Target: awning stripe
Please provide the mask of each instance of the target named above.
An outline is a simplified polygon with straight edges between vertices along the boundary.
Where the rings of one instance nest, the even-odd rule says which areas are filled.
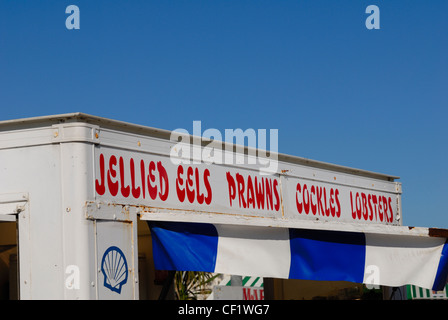
[[[153,242],[153,252],[156,270],[201,271],[240,275],[281,278],[335,281],[347,281],[392,286],[411,284],[430,289],[439,290],[445,286],[448,273],[448,246],[445,238],[374,234],[367,234],[360,232],[326,231],[322,230],[275,228],[178,222],[157,222],[151,221],[150,225]]]
[[[318,280],[343,280],[360,283],[363,282],[365,258],[365,237],[363,233],[355,233],[317,230],[295,229],[289,229],[290,237],[291,259],[289,278],[295,279]]]
[[[442,251],[434,283],[432,290],[438,291],[442,290],[445,286],[447,282],[448,276],[448,240],[446,240],[444,245]]]
[[[365,264],[366,268],[364,283],[368,283],[385,285],[393,287],[410,284],[429,289],[440,287],[435,281],[439,264],[442,257],[442,252],[446,239],[444,238],[402,235],[366,234],[366,260]],[[447,269],[445,264],[442,268]],[[442,289],[446,281],[441,287]]]
[[[150,224],[153,246],[153,253],[156,269],[161,270],[203,271],[208,272],[214,272],[216,259],[218,239],[218,234],[216,228],[211,224],[185,223],[159,222]]]

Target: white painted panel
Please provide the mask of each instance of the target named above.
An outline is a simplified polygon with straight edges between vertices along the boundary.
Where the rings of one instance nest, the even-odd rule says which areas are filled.
[[[218,244],[218,251],[215,272],[227,274],[236,269],[241,270],[241,274],[249,274],[255,276],[262,276],[284,278],[288,278],[291,255],[290,253],[289,234],[288,229],[280,228],[273,228],[269,229],[265,228],[255,227],[246,228],[241,226],[216,225],[219,237]]]

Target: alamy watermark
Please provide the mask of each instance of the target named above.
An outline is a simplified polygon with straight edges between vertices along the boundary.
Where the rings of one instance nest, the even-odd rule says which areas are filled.
[[[380,285],[380,269],[378,266],[374,265],[367,265],[365,269],[364,283],[367,289],[378,289],[380,288],[379,283]]]
[[[65,288],[69,290],[78,289],[80,289],[80,271],[78,266],[76,265],[68,265],[65,270],[65,272],[67,276],[65,280]]]
[[[171,148],[170,155],[171,162],[176,165],[183,164],[198,164],[202,163],[211,164],[241,164],[256,165],[262,175],[269,175],[277,173],[278,165],[278,129],[270,129],[268,138],[268,133],[266,129],[260,129],[256,130],[251,128],[245,130],[239,129],[225,129],[223,134],[218,129],[210,128],[202,131],[202,125],[201,121],[193,121],[193,131],[191,136],[187,129],[180,128],[171,132],[170,141],[178,142]],[[269,149],[267,147],[269,137]]]
[[[76,5],[70,5],[65,8],[65,13],[70,15],[66,18],[65,25],[68,30],[80,30],[80,8]],[[380,29],[380,10],[378,6],[374,5],[370,5],[365,8],[365,13],[370,15],[365,19],[365,24],[366,28],[370,30],[375,29]]]
[[[374,5],[370,5],[366,8],[365,13],[370,15],[366,18],[365,24],[366,28],[370,30],[375,29],[380,29],[380,10],[378,6]]]
[[[80,29],[80,11],[78,6],[74,5],[68,5],[65,10],[66,14],[70,14],[66,19],[65,24],[67,29],[69,30],[76,29]]]

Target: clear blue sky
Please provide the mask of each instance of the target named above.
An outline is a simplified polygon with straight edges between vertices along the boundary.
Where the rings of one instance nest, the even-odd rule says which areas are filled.
[[[0,120],[80,111],[96,115],[170,130],[178,128],[192,130],[193,120],[201,120],[203,128],[279,129],[279,152],[399,176],[403,186],[403,213],[405,225],[448,228],[448,124],[448,1],[302,1],[231,0],[61,1],[16,1],[1,0],[0,7]],[[380,8],[380,30],[369,30],[365,27],[366,7],[373,4]],[[72,3],[80,8],[80,30],[67,30],[65,8]]]

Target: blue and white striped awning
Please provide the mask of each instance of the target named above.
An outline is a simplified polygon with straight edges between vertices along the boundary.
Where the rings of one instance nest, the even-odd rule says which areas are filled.
[[[399,286],[410,284],[434,290],[442,290],[447,282],[448,266],[448,250],[447,239],[442,237],[426,237],[406,235],[302,229],[207,224],[209,223],[165,222],[149,222],[153,243],[153,252],[156,269],[165,270],[202,271],[229,274],[280,278],[335,281],[346,281],[391,286]]]

